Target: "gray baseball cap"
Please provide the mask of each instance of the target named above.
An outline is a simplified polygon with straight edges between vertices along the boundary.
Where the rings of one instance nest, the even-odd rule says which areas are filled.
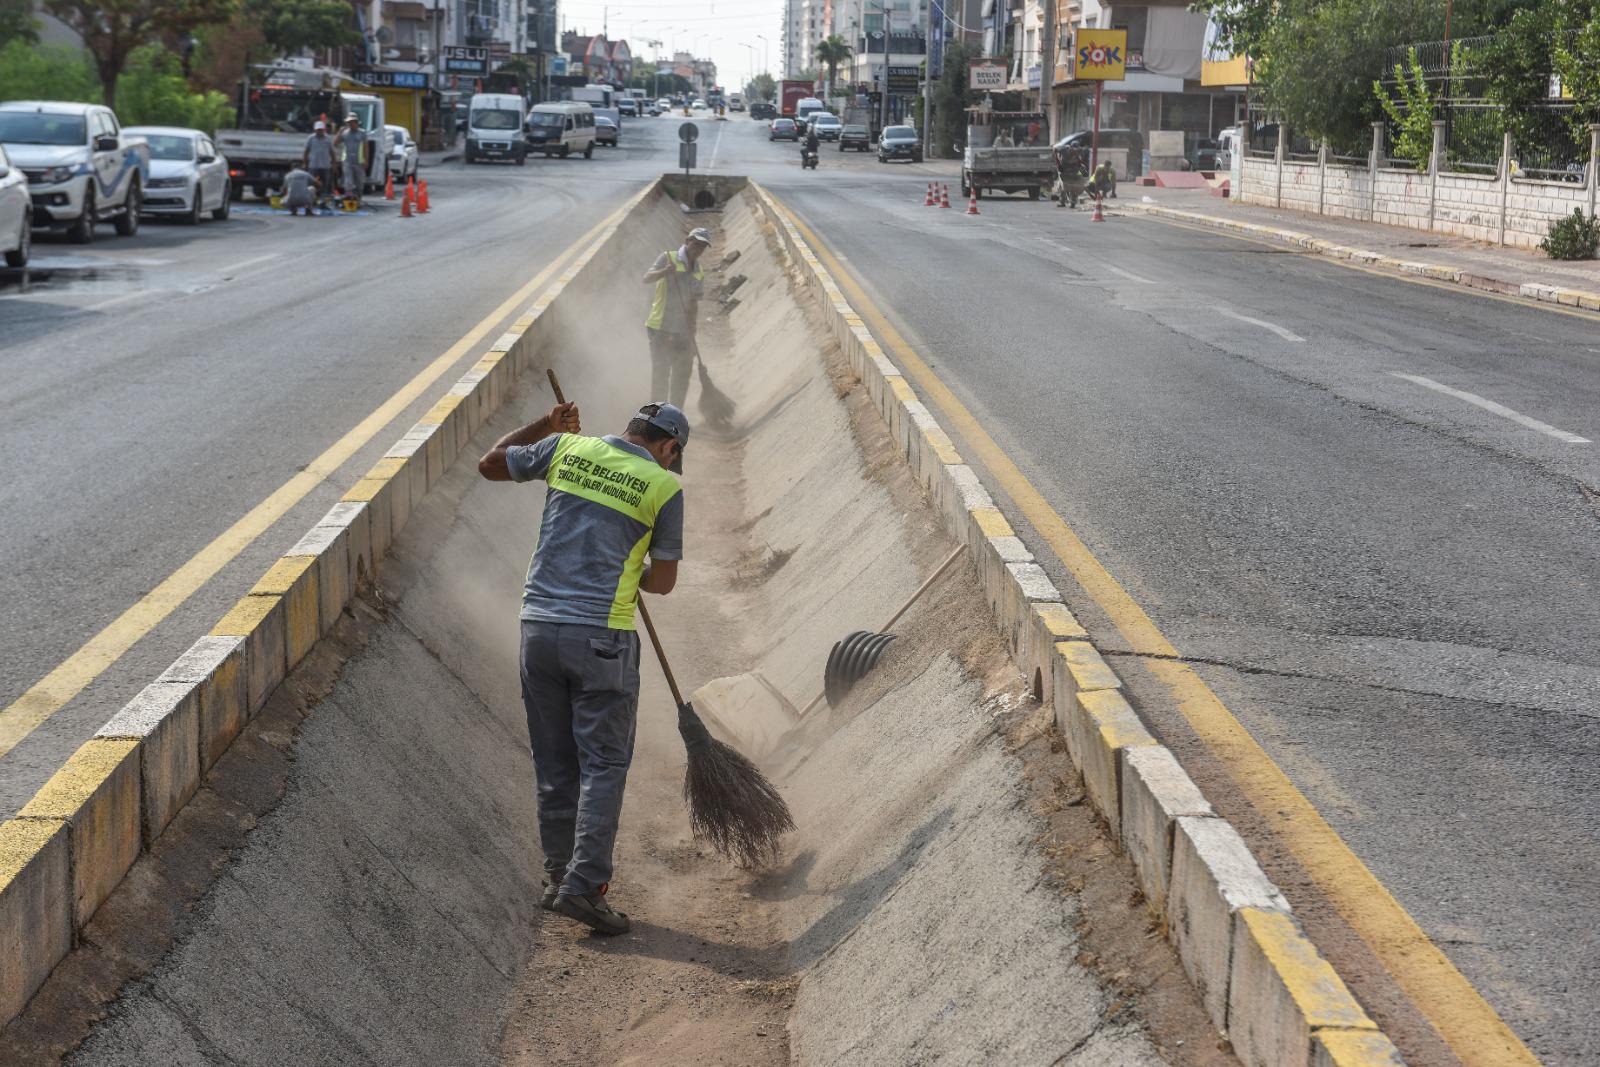
[[[675,405],[664,402],[658,402],[645,405],[638,411],[637,417],[670,434],[678,442],[680,453],[668,469],[675,473],[682,474],[682,451],[686,448],[690,431],[689,421],[683,411]]]
[[[712,235],[710,230],[703,227],[693,229],[688,235],[686,239],[699,242],[709,246],[712,242]]]

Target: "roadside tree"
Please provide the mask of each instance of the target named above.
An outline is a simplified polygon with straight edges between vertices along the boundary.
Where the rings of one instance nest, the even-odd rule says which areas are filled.
[[[33,16],[29,0],[0,0],[0,47],[16,39],[29,44],[37,44],[39,40],[37,22]]]
[[[102,101],[108,106],[115,106],[118,83],[134,52],[142,47],[170,39],[187,39],[197,28],[227,20],[233,6],[233,0],[43,0],[42,8],[80,36],[91,56],[99,78]]]

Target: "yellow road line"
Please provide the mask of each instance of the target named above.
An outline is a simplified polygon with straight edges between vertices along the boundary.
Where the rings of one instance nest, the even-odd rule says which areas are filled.
[[[1133,209],[1122,217],[1144,219],[1182,230],[1256,244],[1277,250],[1287,250],[1337,266],[1390,280],[1396,279],[1450,293],[1475,296],[1531,309],[1550,312],[1600,323],[1600,312],[1538,300],[1514,294],[1502,293],[1454,282],[1443,281],[1404,271],[1352,261],[1279,240],[1181,220]]]
[[[1190,665],[1173,659],[1140,658],[1145,668],[1171,692],[1178,708],[1241,791],[1454,1052],[1471,1067],[1538,1063],[1537,1059],[1347,845]],[[778,202],[884,345],[967,441],[973,453],[1137,653],[1143,656],[1179,657],[1178,650],[1033,485],[960,400],[929,367],[816,235],[787,207]]]
[[[255,506],[0,712],[0,756],[4,755],[69,702],[197,590],[327,478],[432,385],[506,317],[517,310],[589,241],[620,218],[638,197],[634,197],[579,238],[448,349],[310,463]]]

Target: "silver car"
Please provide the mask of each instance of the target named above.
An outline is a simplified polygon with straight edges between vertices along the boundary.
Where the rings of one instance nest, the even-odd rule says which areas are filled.
[[[32,205],[27,180],[21,169],[12,165],[3,146],[0,146],[0,250],[7,266],[14,268],[26,267],[30,252],[32,225]]]
[[[140,213],[149,216],[176,216],[196,226],[206,213],[219,222],[228,218],[232,192],[227,162],[208,135],[200,130],[176,127],[147,126],[128,128],[125,132],[144,137],[149,143],[151,156],[150,175]]]

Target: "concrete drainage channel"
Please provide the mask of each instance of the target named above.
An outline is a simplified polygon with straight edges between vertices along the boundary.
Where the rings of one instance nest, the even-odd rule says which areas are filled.
[[[670,702],[648,661],[615,891],[636,929],[601,944],[540,913],[532,780],[516,672],[516,604],[543,494],[479,481],[472,461],[498,435],[550,406],[541,372],[555,366],[591,433],[619,430],[649,380],[633,280],[654,252],[680,243],[694,198],[677,185],[647,188],[441,401],[216,628],[80,750],[0,836],[0,1062],[237,1064],[666,1062],[777,1063],[1246,1063],[1266,1065],[1398,1063],[1397,1055],[1308,942],[1237,836],[1142,727],[1111,673],[955,451],[773,201],[762,190],[723,180],[692,218],[717,230],[711,288],[744,277],[702,330],[708,370],[737,407],[729,427],[699,426],[687,461],[688,563],[676,593],[651,605],[681,677],[708,680],[707,700],[752,676],[789,711],[726,724],[764,758],[800,823],[778,871],[736,872],[694,846],[675,795],[683,767]],[[914,605],[850,692],[798,721],[791,715],[821,689],[830,648],[851,630],[875,630],[960,543],[967,554]]]

